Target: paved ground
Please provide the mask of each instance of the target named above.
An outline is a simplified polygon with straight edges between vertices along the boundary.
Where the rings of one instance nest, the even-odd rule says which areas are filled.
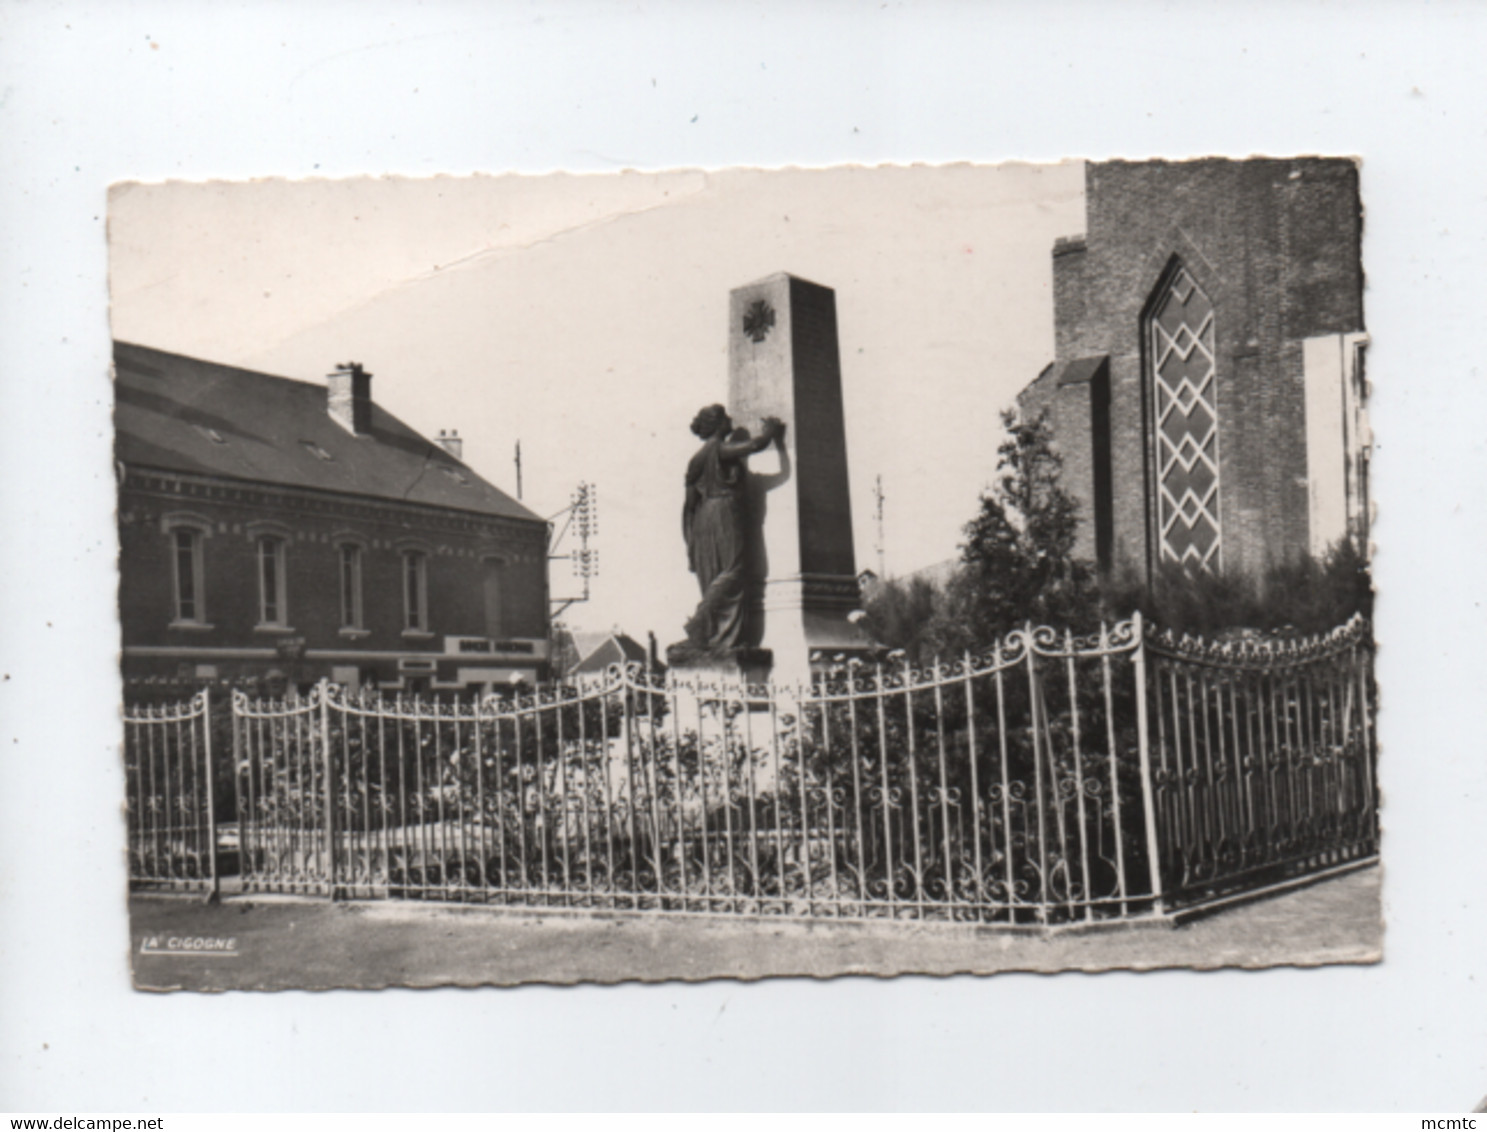
[[[598,982],[760,978],[775,975],[936,974],[1085,969],[1299,965],[1377,961],[1383,933],[1377,867],[1217,913],[1179,927],[1149,926],[1095,932],[1009,936],[992,929],[955,925],[861,925],[643,917],[514,914],[481,908],[390,902],[331,902],[233,897],[213,906],[180,897],[138,895],[130,901],[134,977],[140,989],[216,990]],[[189,947],[229,946],[231,950],[179,955]]]

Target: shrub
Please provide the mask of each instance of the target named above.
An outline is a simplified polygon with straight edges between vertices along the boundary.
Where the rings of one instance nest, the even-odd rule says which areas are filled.
[[[1274,564],[1259,576],[1237,572],[1189,573],[1174,565],[1160,571],[1149,589],[1133,570],[1106,580],[1102,588],[1102,604],[1109,615],[1120,617],[1139,607],[1145,617],[1175,631],[1211,637],[1247,630],[1286,635],[1312,635],[1327,632],[1358,614],[1372,616],[1372,584],[1366,560],[1350,540],[1342,540],[1320,559],[1305,554]]]
[[[866,601],[867,627],[883,647],[903,650],[915,665],[988,649],[1012,630],[1030,622],[1083,633],[1095,632],[1100,622],[1127,619],[1135,609],[1160,626],[1195,635],[1220,636],[1241,631],[1309,635],[1326,632],[1357,614],[1372,615],[1372,587],[1366,558],[1350,540],[1339,541],[1322,559],[1302,554],[1277,563],[1258,575],[1228,571],[1191,573],[1173,564],[1160,569],[1150,585],[1132,565],[1098,576],[1093,564],[1074,557],[1079,505],[1058,482],[1063,467],[1043,416],[1025,421],[1009,410],[1002,415],[1007,435],[1000,447],[996,481],[981,497],[979,512],[966,526],[959,570],[939,588],[922,578],[883,580]]]

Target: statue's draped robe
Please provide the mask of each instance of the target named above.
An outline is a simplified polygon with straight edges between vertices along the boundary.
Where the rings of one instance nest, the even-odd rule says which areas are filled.
[[[683,527],[691,570],[697,575],[703,598],[687,627],[689,643],[699,647],[720,649],[741,647],[745,642],[747,579],[747,529],[746,470],[743,458],[727,458],[724,454],[725,437],[715,436],[707,441],[690,462],[687,469]]]

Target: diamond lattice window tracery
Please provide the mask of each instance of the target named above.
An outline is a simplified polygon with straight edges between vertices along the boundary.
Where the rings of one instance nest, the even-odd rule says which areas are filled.
[[[1217,570],[1221,563],[1221,542],[1214,316],[1212,304],[1185,269],[1177,268],[1149,318],[1148,344],[1156,423],[1157,509],[1160,560],[1179,563],[1187,569]]]

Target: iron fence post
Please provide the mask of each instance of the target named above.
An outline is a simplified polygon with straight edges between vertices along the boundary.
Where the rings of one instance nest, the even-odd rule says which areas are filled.
[[[240,689],[233,689],[229,695],[230,711],[229,719],[231,728],[234,811],[238,820],[238,867],[240,888],[246,889],[251,866],[249,844],[250,823],[247,809],[244,804],[245,794],[242,788],[242,775],[243,759],[240,723],[240,707],[244,705],[245,694]]]
[[[336,876],[334,762],[330,738],[328,696],[328,679],[322,678],[318,684],[315,693],[319,700],[325,807],[325,834],[328,896],[332,901],[337,898]]]
[[[211,740],[212,718],[210,688],[202,688],[202,711],[201,715],[204,751],[206,798],[206,809],[210,882],[207,903],[216,902],[220,895],[220,881],[217,856],[217,834],[215,820],[215,804],[212,744]]]
[[[1047,860],[1047,819],[1040,740],[1040,715],[1039,710],[1041,695],[1038,680],[1034,627],[1031,622],[1026,622],[1022,631],[1024,640],[1029,702],[1029,729],[1031,742],[1034,779],[1035,812],[1037,820],[1037,864],[1039,888],[1037,914],[1040,923],[1047,923],[1051,889]],[[1032,827],[1029,820],[1027,831],[1030,836]],[[1053,755],[1050,750],[1050,767]]]
[[[1360,718],[1363,740],[1363,761],[1364,802],[1367,809],[1371,852],[1378,853],[1379,847],[1378,814],[1376,801],[1378,788],[1375,740],[1373,732],[1372,700],[1374,652],[1371,643],[1366,639],[1354,645],[1353,652],[1358,679],[1360,700]]]
[[[1145,653],[1145,630],[1141,613],[1137,609],[1132,618],[1137,644],[1133,656],[1135,675],[1139,763],[1142,788],[1143,812],[1148,858],[1148,864],[1154,911],[1160,916],[1164,909],[1153,787],[1150,762],[1147,710],[1147,687]]]

